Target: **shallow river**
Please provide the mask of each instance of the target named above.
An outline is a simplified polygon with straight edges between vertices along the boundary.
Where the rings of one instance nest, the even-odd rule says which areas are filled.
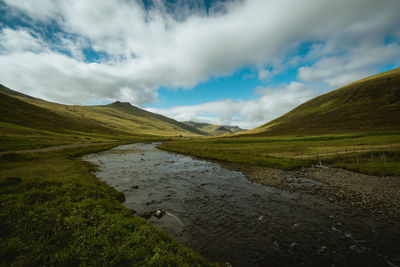
[[[160,209],[167,213],[159,219],[153,216],[148,219],[149,222],[167,232],[181,243],[191,247],[205,257],[213,261],[228,262],[235,266],[280,266],[284,265],[311,266],[398,266],[400,262],[400,231],[398,222],[381,220],[358,209],[334,203],[304,193],[291,193],[253,183],[240,173],[223,168],[216,164],[159,150],[156,143],[150,144],[142,143],[117,147],[109,151],[87,156],[83,158],[99,166],[97,177],[125,194],[126,198],[125,206],[135,210],[139,214]]]

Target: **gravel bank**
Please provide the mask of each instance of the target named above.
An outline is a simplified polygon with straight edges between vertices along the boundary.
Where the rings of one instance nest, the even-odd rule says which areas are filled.
[[[221,164],[225,167],[239,171],[246,175],[248,179],[261,184],[293,192],[297,191],[315,194],[325,198],[332,202],[344,202],[356,206],[361,207],[378,215],[395,219],[400,221],[400,177],[396,176],[388,177],[381,177],[362,174],[340,169],[334,168],[314,166],[293,171],[284,171],[270,168],[250,166],[239,164],[222,162]]]

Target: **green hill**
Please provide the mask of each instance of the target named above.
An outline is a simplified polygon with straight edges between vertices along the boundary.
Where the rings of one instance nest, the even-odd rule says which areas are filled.
[[[291,111],[276,119],[270,122],[252,130],[244,132],[244,135],[265,136],[313,135],[362,132],[400,132],[400,68],[398,68],[354,82],[326,94],[317,97],[297,107]]]
[[[19,93],[3,86],[0,86],[0,122],[12,123],[21,126],[44,130],[49,130],[53,132],[64,132],[77,131],[98,133],[105,134],[150,135],[165,136],[194,136],[205,135],[205,133],[193,127],[166,117],[143,110],[133,106],[128,103],[122,103],[118,101],[108,105],[90,106],[64,105],[46,101]]]
[[[201,123],[190,121],[186,121],[188,122],[183,122],[186,124],[203,132],[211,136],[216,136],[230,134],[236,133],[244,130],[237,126],[216,125],[215,124]]]
[[[0,93],[0,115],[1,113],[0,121],[36,129],[47,130],[57,132],[76,131],[91,132],[112,133],[112,130],[99,125],[93,120],[87,119],[83,121],[72,117],[65,116],[38,106],[26,102],[14,97]]]

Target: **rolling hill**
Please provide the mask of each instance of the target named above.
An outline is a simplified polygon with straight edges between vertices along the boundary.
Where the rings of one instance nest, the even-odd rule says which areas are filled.
[[[188,122],[184,122],[184,123],[205,133],[211,136],[216,136],[230,134],[239,132],[244,130],[237,126],[216,125],[215,124],[201,123],[190,121],[186,121]]]
[[[146,135],[169,136],[197,136],[206,135],[206,133],[188,125],[163,116],[146,111],[133,106],[128,103],[123,103],[118,101],[108,105],[88,106],[64,105],[50,102],[22,94],[0,85],[0,122],[9,123],[35,129],[48,130],[54,132],[69,132],[73,131],[88,132],[104,134]]]
[[[363,132],[400,132],[400,68],[398,68],[354,82],[328,93],[317,97],[299,106],[280,117],[259,127],[239,134],[249,136],[281,136],[333,134]]]

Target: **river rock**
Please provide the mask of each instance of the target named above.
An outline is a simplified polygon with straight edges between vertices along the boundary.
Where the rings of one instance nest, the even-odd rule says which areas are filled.
[[[165,212],[160,210],[161,209],[156,209],[158,210],[154,213],[154,217],[155,216],[159,219],[165,215]]]

